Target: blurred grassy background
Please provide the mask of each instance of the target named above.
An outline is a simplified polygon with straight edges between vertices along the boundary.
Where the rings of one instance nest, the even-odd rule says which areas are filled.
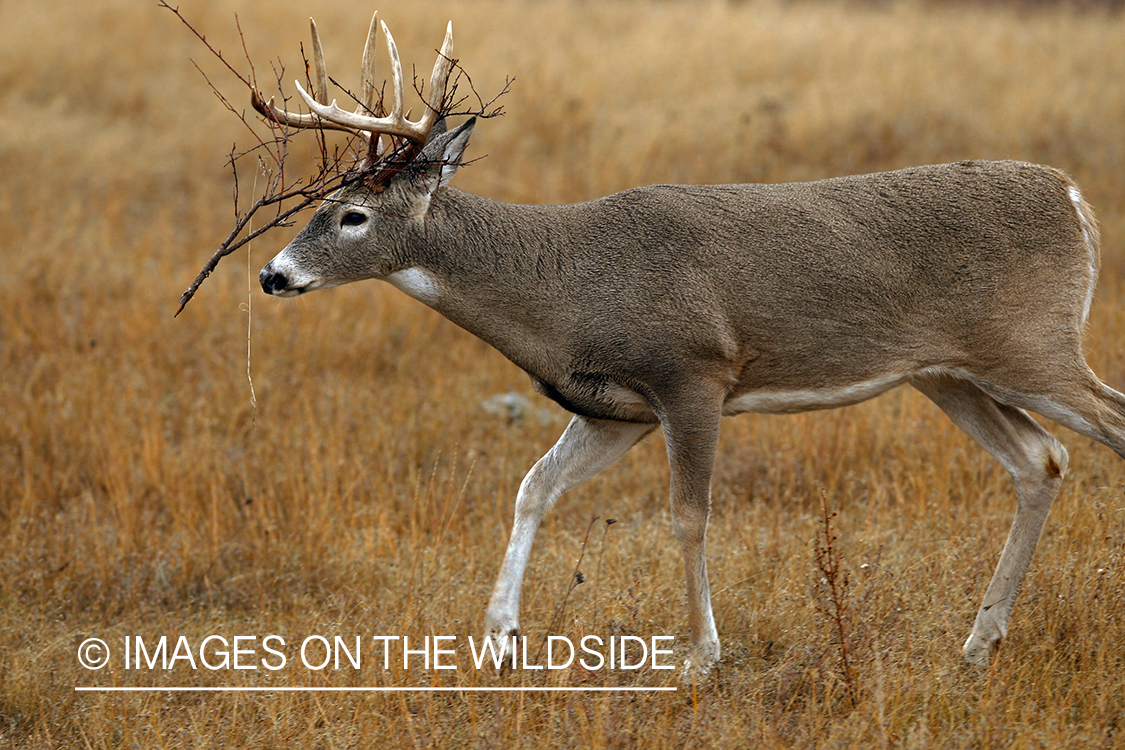
[[[521,475],[558,437],[567,415],[534,395],[524,375],[484,345],[384,284],[368,283],[285,303],[255,293],[257,271],[296,230],[282,231],[227,259],[180,318],[171,319],[177,298],[233,222],[226,154],[247,133],[214,99],[189,57],[238,102],[245,97],[171,14],[145,2],[0,3],[0,218],[0,655],[0,744],[21,747],[425,747],[435,746],[1100,747],[1117,746],[1124,707],[1122,463],[1106,449],[1059,430],[1072,455],[1070,476],[1041,543],[1000,660],[983,678],[962,671],[958,652],[1011,520],[1015,497],[1006,474],[920,397],[905,390],[848,410],[784,417],[743,417],[725,422],[709,545],[716,613],[727,659],[713,685],[656,695],[76,695],[81,684],[231,684],[230,673],[83,671],[74,656],[84,637],[260,633],[479,633]],[[510,202],[576,202],[642,183],[800,180],[966,158],[1020,158],[1070,171],[1100,215],[1106,256],[1089,334],[1090,362],[1111,386],[1125,387],[1125,18],[1098,5],[882,3],[493,0],[387,2],[380,5],[407,63],[428,71],[446,17],[454,19],[458,56],[485,96],[516,77],[503,117],[479,125],[469,155],[489,157],[457,174],[459,187]],[[686,634],[679,558],[666,509],[667,470],[660,438],[651,438],[600,478],[566,496],[542,527],[524,592],[524,632],[541,640],[566,593],[592,514],[620,523],[594,526],[583,567],[589,580],[570,595],[555,634]],[[318,19],[332,75],[353,83],[371,6],[353,2],[262,3],[182,2],[181,11],[240,65],[236,12],[261,79],[279,58],[295,72],[310,15]],[[845,701],[830,624],[816,606],[812,547],[822,491],[833,507],[850,584],[859,701]],[[487,396],[524,393],[548,414],[509,423],[480,408]],[[434,673],[312,675],[326,684],[428,684]],[[438,676],[449,684],[511,685],[534,678],[462,671]],[[307,672],[246,676],[246,684],[305,684]],[[544,678],[562,684],[619,678],[565,673]],[[252,311],[252,394],[247,377],[247,305]],[[637,684],[666,684],[660,673],[638,675]]]

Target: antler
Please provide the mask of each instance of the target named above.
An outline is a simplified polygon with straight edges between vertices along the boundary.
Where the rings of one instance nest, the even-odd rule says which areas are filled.
[[[453,44],[451,20],[447,26],[446,34],[431,76],[429,100],[421,117],[414,122],[403,114],[404,87],[401,63],[395,43],[385,23],[380,24],[386,39],[391,64],[392,104],[390,113],[381,117],[375,115],[381,108],[375,83],[375,40],[377,33],[377,12],[372,19],[362,61],[362,91],[358,108],[353,112],[344,111],[335,100],[327,104],[328,79],[321,45],[315,22],[310,18],[314,75],[314,98],[297,82],[298,92],[310,110],[310,114],[295,113],[275,107],[271,98],[267,103],[255,88],[252,92],[252,104],[257,111],[268,118],[288,127],[332,129],[355,133],[369,141],[381,134],[406,138],[421,148],[425,144],[442,108],[449,76],[454,63],[452,58]]]

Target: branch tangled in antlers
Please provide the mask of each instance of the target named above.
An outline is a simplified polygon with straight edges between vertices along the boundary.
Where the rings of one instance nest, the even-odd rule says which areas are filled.
[[[486,103],[477,93],[469,77],[452,56],[452,30],[449,26],[431,78],[428,98],[416,78],[414,88],[426,104],[422,116],[414,122],[403,114],[403,78],[397,50],[386,25],[382,24],[392,64],[392,101],[389,113],[384,106],[384,90],[374,85],[374,41],[378,24],[373,17],[363,58],[361,96],[357,98],[327,75],[318,32],[311,19],[313,60],[304,59],[306,88],[297,83],[298,92],[310,111],[307,115],[278,108],[261,96],[240,25],[236,24],[250,74],[243,75],[184,18],[178,9],[163,1],[159,4],[172,12],[239,81],[251,91],[251,103],[269,130],[262,134],[258,119],[248,119],[246,111],[235,107],[200,69],[208,85],[225,108],[239,118],[257,144],[245,151],[232,150],[228,158],[234,177],[235,226],[179,299],[177,317],[222,258],[273,228],[293,225],[293,217],[353,180],[362,180],[376,190],[417,158],[433,127],[447,116],[495,117],[503,113],[496,100],[508,92],[513,81],[509,78],[499,93]],[[313,129],[319,149],[315,172],[312,176],[289,179],[285,166],[290,140],[298,129]],[[248,158],[256,159],[255,166],[269,177],[266,191],[244,213],[238,210],[239,192],[238,166]],[[354,113],[341,109],[334,100],[328,104],[329,81],[358,105]],[[248,230],[257,212],[270,207],[275,209],[271,218],[256,229]],[[462,109],[469,96],[460,96],[457,89],[464,80],[477,104],[477,110]],[[337,130],[351,134],[344,144],[329,144],[324,131]],[[279,89],[285,70],[275,69]]]

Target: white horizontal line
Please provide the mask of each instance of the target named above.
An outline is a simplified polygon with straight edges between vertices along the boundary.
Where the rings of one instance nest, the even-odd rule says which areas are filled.
[[[674,692],[679,689],[675,687],[423,687],[320,687],[313,686],[254,687],[227,687],[223,686],[201,687],[123,687],[119,686],[103,687],[91,687],[77,686],[73,689],[77,692]]]

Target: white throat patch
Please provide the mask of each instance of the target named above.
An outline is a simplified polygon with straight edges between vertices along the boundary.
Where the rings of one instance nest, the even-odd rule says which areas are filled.
[[[388,275],[383,279],[407,295],[432,307],[440,299],[440,289],[437,280],[428,272],[419,268],[411,267]]]

